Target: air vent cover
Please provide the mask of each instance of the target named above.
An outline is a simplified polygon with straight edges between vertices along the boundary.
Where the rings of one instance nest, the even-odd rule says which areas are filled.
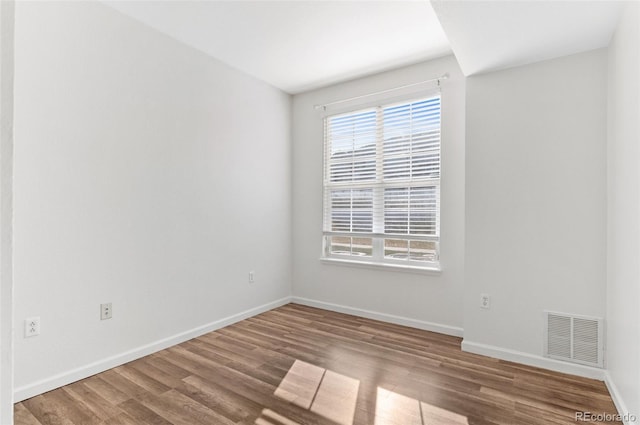
[[[546,357],[603,368],[604,364],[603,357],[603,318],[581,316],[545,311],[545,341],[544,353]]]

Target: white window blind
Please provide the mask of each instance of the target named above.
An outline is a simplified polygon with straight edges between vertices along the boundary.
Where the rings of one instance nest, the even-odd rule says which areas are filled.
[[[325,133],[324,176],[323,249],[324,257],[385,264],[402,264],[430,268],[438,266],[439,258],[440,180],[441,100],[438,94],[417,100],[369,108],[326,117],[324,124]]]

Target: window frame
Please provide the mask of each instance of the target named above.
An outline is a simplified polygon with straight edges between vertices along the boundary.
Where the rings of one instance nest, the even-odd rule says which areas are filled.
[[[407,94],[401,97],[381,99],[371,103],[350,106],[334,112],[326,111],[323,117],[323,173],[322,254],[320,259],[325,262],[352,265],[372,266],[376,268],[405,269],[411,271],[441,271],[440,253],[442,154],[442,95],[439,89]],[[437,148],[438,166],[437,178],[400,179],[396,181],[384,181],[384,166],[381,162],[384,150],[384,124],[382,113],[385,109],[431,100],[439,97],[438,126],[439,135]],[[328,134],[328,120],[333,118],[358,114],[371,110],[375,111],[376,145],[375,181],[366,180],[362,183],[351,181],[342,183],[330,181],[330,169],[331,147]],[[385,209],[384,190],[394,188],[418,188],[435,187],[435,224],[434,235],[421,235],[411,234],[408,226],[406,234],[397,234],[385,233]],[[335,231],[326,229],[329,198],[332,189],[356,189],[360,187],[373,189],[372,224],[372,232]],[[394,258],[385,255],[385,240],[427,241],[434,244],[435,258],[430,261]],[[353,255],[353,238],[351,240],[349,253],[332,252],[331,237],[362,238],[372,239],[370,256]],[[406,255],[411,256],[409,247]]]

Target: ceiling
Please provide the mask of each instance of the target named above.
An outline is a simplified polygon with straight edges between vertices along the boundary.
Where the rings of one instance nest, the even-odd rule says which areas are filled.
[[[432,4],[447,35],[454,53],[465,75],[469,75],[531,63],[608,46],[615,29],[622,9],[622,1],[466,1],[432,0]]]
[[[469,75],[526,64],[607,46],[612,36],[621,12],[621,1],[587,1],[455,0],[409,1],[397,0],[375,1],[325,1],[321,0],[253,1],[174,0],[136,1],[103,0],[106,4],[146,24],[231,66],[292,94],[310,90],[338,82],[454,53],[465,75]]]
[[[207,1],[203,0],[179,1],[120,1],[106,0],[106,4],[146,24],[210,55],[246,73],[269,83],[289,93],[297,93],[357,77],[450,54],[450,46],[429,1]]]

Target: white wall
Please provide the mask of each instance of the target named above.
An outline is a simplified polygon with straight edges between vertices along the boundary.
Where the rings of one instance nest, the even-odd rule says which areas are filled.
[[[543,310],[605,317],[606,237],[606,50],[590,52],[468,78],[466,102],[466,266],[464,334],[463,348],[471,350],[497,348],[490,354],[499,355],[509,350],[536,357],[543,354]],[[480,293],[488,293],[492,298],[491,310],[479,309]]]
[[[463,312],[461,303],[464,265],[464,79],[454,58],[450,57],[423,63],[294,96],[293,103],[293,216],[294,247],[293,251],[294,279],[293,293],[297,300],[329,308],[373,316],[450,333],[461,334]],[[322,104],[417,82],[440,76],[448,71],[451,78],[443,82],[442,91],[442,183],[441,261],[442,272],[438,274],[421,274],[328,264],[319,261],[322,248],[322,203],[323,129],[322,112],[314,109],[314,105]]]
[[[609,49],[609,85],[608,180],[608,260],[607,293],[607,365],[610,376],[608,384],[616,397],[620,413],[631,413],[640,419],[640,318],[638,306],[640,302],[640,154],[639,145],[640,140],[640,29],[640,6],[636,1],[627,5]]]
[[[173,337],[250,309],[290,296],[291,280],[290,96],[243,74],[95,2],[21,2],[16,6],[15,63],[15,318],[18,330],[15,340],[15,386],[22,398],[165,343]],[[42,335],[26,339],[22,335],[23,319],[30,316],[41,316]],[[99,303],[113,302],[113,319],[99,321]],[[248,271],[255,270],[256,284],[248,285]]]
[[[13,157],[13,82],[14,5],[14,1],[2,1],[0,5],[0,424],[10,424],[13,420],[13,383],[12,316],[13,307],[12,296],[13,288],[12,267],[12,226],[13,212],[12,191],[13,181],[12,177]]]

